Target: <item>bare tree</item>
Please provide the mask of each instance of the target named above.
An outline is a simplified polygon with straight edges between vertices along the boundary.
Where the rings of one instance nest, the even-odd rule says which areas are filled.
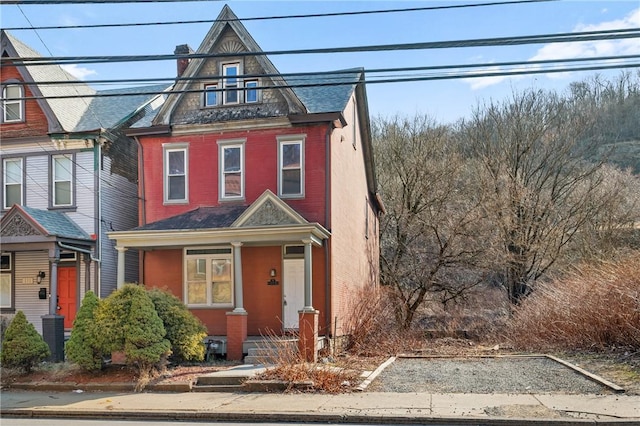
[[[374,120],[373,130],[380,187],[387,211],[381,221],[381,283],[393,288],[397,298],[396,315],[402,327],[410,328],[417,310],[425,301],[428,294],[438,293],[444,301],[457,298],[482,280],[482,266],[486,259],[487,239],[484,226],[482,192],[475,189],[476,178],[458,150],[450,128],[436,125],[426,116],[417,116],[412,119],[398,117]]]
[[[584,140],[594,123],[593,114],[581,110],[566,98],[542,91],[531,90],[514,96],[501,104],[492,104],[476,111],[473,118],[462,125],[462,137],[481,165],[477,174],[484,188],[487,199],[491,200],[486,206],[487,217],[492,221],[499,238],[504,264],[502,280],[511,302],[517,304],[531,292],[533,283],[544,275],[564,253],[569,242],[605,211],[608,205],[618,198],[619,190],[603,191],[606,175],[603,171],[604,160],[585,161],[588,152],[593,151]]]

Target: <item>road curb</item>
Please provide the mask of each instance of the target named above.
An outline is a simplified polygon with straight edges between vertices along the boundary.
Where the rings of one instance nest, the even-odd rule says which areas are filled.
[[[372,424],[470,425],[501,426],[534,426],[543,425],[562,426],[589,425],[612,426],[638,426],[638,421],[622,419],[618,420],[554,419],[542,418],[538,419],[518,418],[450,417],[415,416],[396,416],[296,413],[281,413],[277,412],[265,413],[209,412],[191,411],[187,412],[165,411],[113,411],[109,412],[99,411],[67,411],[63,412],[56,410],[9,409],[0,411],[2,417],[28,418],[91,419],[147,420],[184,421],[212,421],[243,422],[327,423]]]

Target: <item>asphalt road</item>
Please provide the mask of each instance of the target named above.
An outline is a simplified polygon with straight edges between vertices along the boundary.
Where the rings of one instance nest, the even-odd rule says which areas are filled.
[[[1,426],[134,426],[149,425],[172,426],[201,426],[206,423],[200,422],[182,422],[170,421],[162,422],[158,420],[140,421],[123,421],[110,419],[108,420],[83,420],[61,419],[41,419],[1,418]],[[215,425],[226,426],[268,426],[293,425],[297,423],[235,423],[225,422],[217,423],[216,421]],[[353,426],[353,424],[322,423],[323,425],[330,426]],[[381,426],[379,425],[371,425],[361,424],[358,426]],[[447,423],[447,426],[456,426],[451,423]],[[206,424],[212,424],[210,420]]]

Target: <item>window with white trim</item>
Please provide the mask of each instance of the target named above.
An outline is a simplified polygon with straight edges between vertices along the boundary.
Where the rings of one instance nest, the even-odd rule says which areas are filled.
[[[166,203],[177,202],[186,202],[188,197],[188,169],[187,165],[188,153],[188,149],[186,145],[181,144],[179,145],[170,145],[164,147],[164,200]]]
[[[65,206],[69,206],[73,204],[73,163],[71,154],[67,154],[63,155],[57,155],[52,157],[52,204],[54,207]]]
[[[245,90],[245,103],[254,103],[258,102],[258,80],[245,80],[244,84]]]
[[[236,104],[240,103],[240,98],[239,81],[238,76],[240,72],[240,63],[230,63],[228,64],[223,64],[223,102],[225,105],[232,104]]]
[[[204,107],[218,106],[218,94],[217,90],[218,86],[217,84],[205,84],[204,89]]]
[[[8,209],[15,204],[23,205],[23,158],[18,158],[16,159],[3,159],[3,209]]]
[[[2,92],[2,98],[3,122],[7,123],[14,122],[19,122],[23,121],[23,112],[24,102],[21,98],[23,97],[23,90],[22,86],[13,84],[14,85],[4,85]]]
[[[220,175],[219,179],[220,185],[219,191],[221,200],[244,199],[244,140],[241,141],[237,141],[219,142]]]
[[[13,270],[12,265],[12,257],[10,253],[2,253],[0,257],[0,308],[5,309],[13,309],[13,292],[12,283],[13,285],[12,274]]]
[[[287,137],[282,137],[278,138],[279,146],[279,153],[278,157],[279,163],[279,174],[278,179],[279,195],[282,197],[298,197],[304,195],[304,137],[296,136],[295,138]]]
[[[189,307],[233,307],[233,265],[232,248],[228,247],[211,248],[185,249],[184,256],[184,268],[185,274],[184,299]]]

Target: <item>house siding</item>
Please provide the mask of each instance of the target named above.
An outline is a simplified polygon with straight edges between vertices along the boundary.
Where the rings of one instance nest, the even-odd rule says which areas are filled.
[[[15,300],[16,312],[22,309],[28,321],[33,324],[38,332],[42,334],[42,316],[48,314],[49,310],[49,299],[39,299],[38,292],[40,288],[45,287],[49,293],[50,287],[50,276],[48,251],[31,251],[27,252],[18,252],[14,253],[15,259],[15,271],[14,275],[15,291]],[[46,276],[39,286],[36,282],[35,278],[39,270],[45,270]]]
[[[331,142],[331,232],[331,277],[332,285],[331,304],[332,320],[337,319],[336,329],[338,335],[342,335],[350,304],[357,289],[366,286],[372,286],[377,283],[378,269],[377,246],[377,217],[372,208],[372,202],[367,186],[365,168],[360,130],[354,113],[355,101],[352,96],[345,111],[345,118],[353,117],[345,127],[334,131]],[[367,215],[369,220],[369,225],[367,233]]]
[[[126,178],[112,172],[113,159],[104,155],[100,172],[101,200],[101,220],[99,243],[101,247],[100,254],[102,262],[101,274],[100,297],[106,297],[116,289],[117,271],[117,252],[115,248],[115,241],[108,239],[107,232],[126,230],[137,227],[138,219],[138,191],[136,183],[130,181]],[[125,282],[139,282],[139,256],[137,250],[126,250],[125,255]],[[137,162],[137,158],[130,158],[130,162],[134,163],[133,168]]]

